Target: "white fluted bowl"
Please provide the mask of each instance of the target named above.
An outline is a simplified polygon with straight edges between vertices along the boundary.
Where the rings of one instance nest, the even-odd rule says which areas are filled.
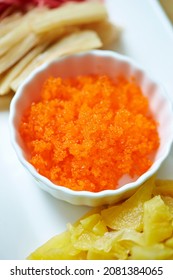
[[[81,205],[96,206],[104,204],[110,204],[126,198],[136,191],[139,186],[156,172],[169,153],[173,139],[173,115],[172,106],[166,93],[162,86],[160,86],[158,82],[153,79],[139,66],[135,62],[128,58],[111,51],[106,51],[96,50],[85,53],[78,54],[58,59],[50,63],[45,64],[31,73],[18,89],[11,103],[10,110],[10,132],[12,144],[20,161],[23,165],[36,180],[38,184],[37,185],[58,199],[63,200],[76,205]],[[39,174],[36,170],[27,160],[22,140],[19,134],[19,125],[23,114],[27,107],[34,101],[34,102],[38,101],[40,97],[39,95],[43,83],[49,76],[59,76],[64,78],[72,76],[91,74],[106,74],[113,78],[116,76],[122,75],[127,78],[133,76],[135,77],[137,82],[140,86],[145,96],[149,99],[150,109],[153,114],[155,119],[159,124],[158,130],[160,138],[160,146],[157,151],[154,161],[150,169],[134,181],[121,180],[121,185],[118,189],[112,190],[105,190],[97,193],[93,193],[88,191],[74,191],[64,187],[56,185],[45,177]],[[37,91],[38,95],[34,95]]]

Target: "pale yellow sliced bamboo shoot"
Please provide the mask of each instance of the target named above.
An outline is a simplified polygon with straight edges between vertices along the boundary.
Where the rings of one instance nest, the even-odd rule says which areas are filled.
[[[0,82],[0,95],[2,95],[7,94],[10,90],[10,85],[15,78],[19,75],[30,62],[31,61],[46,48],[47,45],[46,44],[42,44],[42,45],[36,47],[32,50],[25,56],[16,64],[11,68],[3,76]]]
[[[0,57],[0,74],[1,74],[11,67],[13,65],[20,59],[30,50],[37,44],[38,40],[37,36],[34,34],[30,33],[26,38],[17,44],[4,55],[5,56]]]
[[[106,7],[102,4],[98,2],[86,2],[82,3],[74,3],[63,5],[63,6],[59,8],[53,9],[48,13],[44,13],[44,16],[37,17],[32,23],[32,28],[35,32],[40,33],[46,32],[46,31],[64,26],[74,25],[85,24],[102,20],[105,20],[107,17],[107,12]]]
[[[21,73],[21,74],[14,79],[10,86],[13,91],[16,91],[20,84],[29,74],[32,71],[37,67],[42,64],[50,61],[61,56],[74,53],[81,51],[98,48],[102,46],[102,43],[97,34],[93,31],[83,31],[79,32],[73,33],[64,37],[59,41],[55,43],[44,52],[31,61],[31,62]]]

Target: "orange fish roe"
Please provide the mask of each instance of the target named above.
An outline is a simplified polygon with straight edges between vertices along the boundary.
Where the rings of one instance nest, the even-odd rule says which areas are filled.
[[[47,177],[56,184],[75,190],[87,190],[93,192],[97,192],[108,189],[116,189],[119,181],[122,176],[126,174],[130,175],[131,177],[138,176],[145,172],[152,164],[151,157],[157,149],[159,145],[159,138],[157,130],[157,124],[149,111],[148,100],[143,94],[140,88],[132,78],[130,81],[123,79],[114,80],[105,75],[100,76],[92,75],[74,77],[73,78],[65,79],[51,77],[45,81],[41,94],[41,98],[40,102],[32,104],[23,117],[20,128],[21,135],[31,156],[29,160],[39,173]]]

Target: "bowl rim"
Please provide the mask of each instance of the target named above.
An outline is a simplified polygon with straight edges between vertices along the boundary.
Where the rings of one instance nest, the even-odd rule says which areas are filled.
[[[164,148],[164,154],[156,161],[152,165],[145,173],[140,176],[134,181],[126,184],[114,190],[105,190],[97,192],[83,191],[79,191],[73,190],[64,186],[56,185],[46,177],[38,173],[34,166],[27,161],[24,156],[22,149],[18,143],[17,138],[17,133],[15,129],[14,121],[16,114],[15,115],[16,109],[15,111],[16,104],[22,95],[23,90],[32,80],[36,75],[41,73],[45,71],[48,67],[61,61],[69,59],[71,57],[80,58],[88,55],[102,57],[108,57],[127,63],[136,70],[141,71],[147,78],[149,80],[156,84],[162,91],[162,95],[165,99],[169,108],[170,112],[173,117],[173,105],[170,98],[169,94],[166,93],[164,86],[151,75],[147,69],[147,71],[133,59],[125,55],[120,54],[114,51],[108,50],[92,50],[65,56],[53,60],[53,61],[45,63],[33,70],[28,76],[20,85],[13,98],[10,104],[9,124],[10,134],[10,140],[18,158],[21,163],[36,180],[45,185],[53,190],[57,191],[62,192],[67,195],[73,197],[86,197],[86,196],[90,199],[99,199],[105,197],[118,196],[122,195],[127,191],[134,191],[142,184],[154,174],[156,173],[161,165],[168,155],[170,151],[173,141],[173,128],[171,133],[170,131],[170,136]]]

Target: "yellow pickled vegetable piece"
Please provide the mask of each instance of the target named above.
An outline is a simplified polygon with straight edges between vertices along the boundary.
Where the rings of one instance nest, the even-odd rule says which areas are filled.
[[[172,248],[173,250],[173,235],[172,237],[166,240],[165,245]]]
[[[134,246],[131,251],[131,257],[128,259],[137,260],[164,260],[173,259],[173,249],[167,247],[163,244],[154,244],[154,245],[143,247],[138,246]]]
[[[109,253],[102,251],[99,250],[99,251],[91,249],[91,250],[88,251],[86,259],[89,260],[114,260],[116,259],[114,255],[114,254],[109,252]]]
[[[102,220],[101,215],[96,213],[96,214],[91,215],[81,220],[78,226],[75,226],[69,225],[69,230],[71,234],[71,241],[74,247],[74,248],[85,251],[90,249],[93,248],[96,241],[100,236],[102,236],[108,231],[107,228]]]
[[[101,218],[100,214],[96,213],[96,214],[91,215],[85,218],[80,220],[80,224],[82,225],[84,229],[91,229],[99,222]]]
[[[173,230],[172,223],[172,217],[170,211],[169,213],[169,208],[164,202],[161,198],[160,196],[155,196],[150,200],[144,203],[144,236],[146,244],[149,245],[161,242],[168,238],[172,235]]]
[[[161,196],[161,197],[165,204],[169,207],[169,211],[173,218],[173,197],[167,196]]]
[[[136,193],[124,202],[119,205],[116,205],[103,210],[101,212],[102,217],[106,225],[110,228],[115,230],[119,230],[124,228],[128,228],[135,229],[139,231],[141,231],[143,227],[143,203],[151,198],[152,193],[154,186],[154,177],[152,177],[149,181],[145,182],[140,189],[138,189]]]
[[[97,240],[96,241],[93,247],[93,252],[95,249],[98,254],[99,250],[101,255],[102,255],[107,252],[107,258],[122,259],[127,259],[130,252],[131,247],[135,245],[136,244],[144,244],[144,240],[142,234],[134,230],[128,229],[123,229],[125,230],[114,231],[108,232],[101,237]]]
[[[99,235],[101,236],[105,234],[108,230],[105,224],[101,219],[99,222],[98,220],[98,223],[94,226],[92,230],[94,234]]]
[[[42,246],[40,247],[27,258],[30,259],[36,259],[40,260],[57,259],[76,259],[76,257],[80,252],[72,247],[70,239],[70,233],[67,231],[63,233],[54,237],[47,242]]]

